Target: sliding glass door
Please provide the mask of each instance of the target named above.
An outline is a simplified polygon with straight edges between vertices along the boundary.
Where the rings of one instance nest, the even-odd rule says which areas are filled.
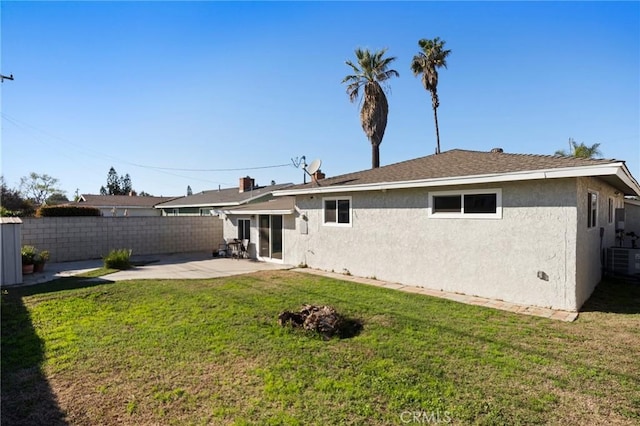
[[[282,233],[283,223],[283,215],[259,215],[259,234],[260,238],[259,245],[259,257],[282,260],[283,258],[283,237]]]

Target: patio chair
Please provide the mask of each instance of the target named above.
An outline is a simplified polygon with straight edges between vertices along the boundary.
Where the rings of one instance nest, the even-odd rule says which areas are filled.
[[[249,257],[248,248],[249,250],[249,240],[247,239],[243,239],[240,248],[240,255],[245,259]]]

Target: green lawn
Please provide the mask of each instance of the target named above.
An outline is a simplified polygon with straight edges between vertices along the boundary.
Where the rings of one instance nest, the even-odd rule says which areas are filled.
[[[640,420],[640,284],[602,283],[574,324],[460,304],[450,301],[287,271],[205,280],[161,280],[91,283],[68,279],[32,287],[5,291],[2,297],[2,425],[62,424],[199,425],[219,424],[352,425],[425,424],[437,420],[459,424],[638,424]],[[277,316],[281,311],[298,309],[303,303],[330,304],[350,319],[363,325],[358,335],[326,341],[315,335],[277,325]]]

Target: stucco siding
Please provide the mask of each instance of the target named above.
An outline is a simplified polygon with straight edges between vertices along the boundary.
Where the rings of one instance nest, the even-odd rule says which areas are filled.
[[[502,189],[503,215],[501,219],[447,219],[427,217],[428,189],[410,189],[344,194],[352,199],[352,225],[348,227],[333,227],[322,224],[322,196],[298,196],[295,203],[302,214],[297,216],[295,229],[286,230],[286,259],[289,264],[306,264],[311,267],[406,284],[488,297],[519,303],[565,309],[577,309],[575,294],[576,206],[576,179],[519,182],[488,186]],[[308,222],[308,234],[302,233],[301,220]],[[438,191],[453,190],[457,188],[439,188]],[[477,186],[468,189],[484,188]]]
[[[624,203],[625,215],[625,232],[634,232],[636,235],[640,235],[640,201],[629,200]],[[631,247],[631,238],[626,236],[625,237],[625,246]],[[640,244],[640,241],[636,243]]]
[[[602,250],[615,245],[615,220],[609,222],[608,200],[612,199],[615,207],[623,207],[623,199],[621,194],[616,194],[616,189],[601,180],[596,178],[585,177],[577,179],[577,212],[578,216],[577,231],[576,276],[576,303],[579,308],[589,297],[601,279],[602,271],[601,259],[603,255]],[[597,224],[593,227],[588,227],[588,192],[595,192],[598,198],[597,209]],[[603,231],[602,241],[600,235],[601,227]]]

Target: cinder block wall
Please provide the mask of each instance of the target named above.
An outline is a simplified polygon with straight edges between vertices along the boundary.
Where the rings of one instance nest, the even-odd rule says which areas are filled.
[[[110,250],[124,248],[133,250],[133,255],[160,254],[217,250],[218,244],[223,242],[223,223],[218,217],[208,216],[189,217],[173,216],[159,216],[157,217],[62,217],[24,218],[22,225],[22,245],[29,244],[41,250],[49,250],[52,262],[83,260],[100,258],[107,254]]]

